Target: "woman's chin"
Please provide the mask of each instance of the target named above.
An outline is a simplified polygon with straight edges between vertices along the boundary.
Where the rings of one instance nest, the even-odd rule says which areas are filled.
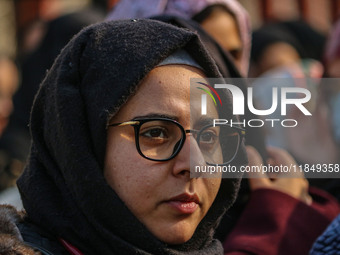
[[[176,233],[174,233],[166,237],[160,240],[168,244],[173,245],[179,245],[184,243],[188,241],[189,241],[192,236],[192,234]]]
[[[165,227],[161,230],[155,231],[157,232],[152,231],[155,236],[160,240],[165,243],[172,245],[177,245],[182,244],[190,240],[195,232],[196,228],[193,227],[193,224],[189,224],[188,222],[180,222],[176,224],[175,224],[170,227]]]

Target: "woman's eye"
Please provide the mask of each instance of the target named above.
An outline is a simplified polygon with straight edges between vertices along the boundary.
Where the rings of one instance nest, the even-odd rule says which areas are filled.
[[[201,142],[206,143],[215,143],[217,139],[217,137],[214,132],[210,131],[205,131],[207,132],[202,133],[200,139]]]
[[[150,138],[165,138],[167,137],[166,134],[165,130],[161,128],[153,128],[151,129],[146,130],[148,131],[144,131],[141,133],[141,137],[142,136]]]

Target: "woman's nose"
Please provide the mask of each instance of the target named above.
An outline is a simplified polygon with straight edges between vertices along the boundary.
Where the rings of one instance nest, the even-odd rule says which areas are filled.
[[[173,174],[176,175],[182,175],[191,177],[190,176],[190,171],[194,170],[196,165],[197,166],[203,166],[205,165],[205,161],[202,153],[199,147],[195,138],[191,135],[187,135],[186,139],[181,150],[178,154],[174,159],[175,163],[173,167]]]

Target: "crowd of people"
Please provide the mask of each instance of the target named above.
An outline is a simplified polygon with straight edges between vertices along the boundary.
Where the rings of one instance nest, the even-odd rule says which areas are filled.
[[[0,254],[220,254],[233,255],[252,254],[267,255],[340,254],[340,181],[339,174],[340,152],[340,82],[340,21],[336,22],[328,35],[321,34],[303,20],[272,22],[252,31],[249,14],[237,0],[120,0],[103,2],[104,10],[95,5],[45,21],[38,21],[28,29],[18,44],[22,46],[16,57],[11,49],[4,49],[0,41],[0,191]],[[266,116],[282,123],[287,119],[297,121],[295,127],[275,126],[249,108],[249,99],[244,101],[244,114],[235,114],[235,91],[215,88],[212,79],[218,83],[232,83],[236,90],[252,100],[253,108],[265,110],[274,108],[273,91],[288,87],[310,92],[310,99],[302,105],[290,105],[282,115],[283,104]],[[290,173],[257,171],[233,175],[222,173],[192,175],[194,166],[236,168],[246,166],[262,170],[266,167],[288,167]],[[332,178],[303,173],[316,165],[332,168]],[[14,1],[3,1],[3,10],[14,6]],[[255,121],[266,123],[259,126],[241,124]],[[215,123],[217,119],[230,121],[236,125]],[[0,21],[0,27],[10,20],[7,16]],[[295,100],[302,96],[297,92],[291,95]],[[200,111],[204,97],[206,112]],[[302,114],[301,108],[312,114]],[[283,96],[279,94],[276,101],[281,101]]]

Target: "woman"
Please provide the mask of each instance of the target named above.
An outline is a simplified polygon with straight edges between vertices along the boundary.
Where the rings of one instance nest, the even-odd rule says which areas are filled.
[[[189,78],[219,77],[219,72],[195,33],[156,21],[146,20],[132,20],[97,24],[82,31],[64,48],[44,80],[36,97],[32,112],[30,125],[33,141],[28,165],[18,182],[26,214],[23,219],[17,215],[13,217],[11,209],[3,206],[4,226],[10,226],[13,234],[17,236],[18,245],[26,244],[39,250],[59,254],[96,254],[223,254],[222,245],[212,237],[219,220],[234,201],[239,184],[239,179],[204,178],[190,178],[190,166],[211,163],[224,163],[226,153],[238,154],[238,164],[244,164],[246,159],[241,141],[233,146],[217,146],[214,155],[208,154],[213,143],[215,128],[205,126],[212,121],[200,115],[200,107],[201,90],[190,93]],[[215,118],[231,118],[231,103],[227,94],[219,93],[224,103],[223,109],[216,109],[212,102],[208,101],[208,116]],[[232,135],[239,135],[237,129]]]

